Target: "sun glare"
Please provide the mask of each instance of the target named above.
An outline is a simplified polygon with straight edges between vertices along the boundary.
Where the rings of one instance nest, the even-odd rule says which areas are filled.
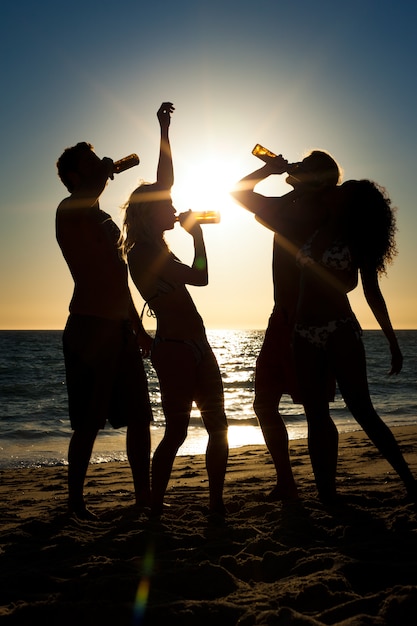
[[[176,172],[176,182],[172,191],[173,200],[178,212],[182,212],[189,209],[197,211],[217,210],[221,213],[226,206],[230,205],[231,199],[230,192],[239,176],[236,172],[232,171],[230,162],[225,162],[219,161],[218,157],[212,157],[199,162],[190,167],[188,166],[186,171],[182,171]]]

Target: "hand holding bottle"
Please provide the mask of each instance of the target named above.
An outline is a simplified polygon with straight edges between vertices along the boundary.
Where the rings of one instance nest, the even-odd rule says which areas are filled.
[[[191,210],[181,213],[176,217],[176,221],[178,221],[183,229],[187,232],[193,236],[201,235],[202,233],[201,227],[199,221],[195,217],[193,212]]]
[[[114,174],[118,174],[127,170],[139,164],[140,160],[137,154],[133,153],[117,161],[113,161],[110,157],[103,157],[102,161],[108,169],[108,178],[114,181]]]
[[[219,212],[213,210],[203,211],[191,211],[191,210],[186,213],[178,214],[180,215],[176,217],[176,221],[179,221],[181,224],[181,216],[186,216],[191,215],[194,220],[201,225],[206,224],[216,224],[220,223],[221,216]]]
[[[281,154],[277,155],[271,151],[264,147],[259,144],[256,144],[251,153],[256,156],[266,163],[271,171],[271,173],[278,174],[282,174],[286,172],[289,164],[287,160],[283,158]]]
[[[113,173],[117,174],[125,171],[139,164],[140,160],[137,154],[133,153],[117,161],[113,162]]]

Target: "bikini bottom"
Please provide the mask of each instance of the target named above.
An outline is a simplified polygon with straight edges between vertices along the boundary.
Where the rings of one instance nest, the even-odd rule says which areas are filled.
[[[210,347],[206,338],[198,340],[186,339],[174,339],[161,337],[159,334],[156,334],[153,344],[155,348],[159,343],[165,342],[169,342],[178,343],[184,344],[190,347],[193,353],[196,360],[197,365],[199,365]]]
[[[358,339],[362,336],[362,331],[358,322],[355,318],[349,317],[329,321],[325,325],[317,326],[296,323],[294,330],[294,334],[305,339],[314,346],[321,349],[325,349],[332,334],[344,327],[350,327]]]

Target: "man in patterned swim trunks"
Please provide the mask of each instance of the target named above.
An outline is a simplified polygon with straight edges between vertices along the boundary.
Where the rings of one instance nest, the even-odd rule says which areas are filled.
[[[57,162],[58,175],[71,194],[59,204],[56,215],[56,237],[74,281],[74,290],[69,309],[70,313],[63,336],[63,343],[71,426],[73,430],[68,453],[68,503],[70,512],[82,519],[92,519],[96,517],[86,506],[83,493],[84,483],[96,436],[108,421],[115,428],[127,426],[126,447],[133,478],[137,506],[149,505],[150,499],[150,424],[152,417],[146,377],[141,354],[148,357],[152,340],[144,330],[129,292],[127,265],[120,257],[118,249],[119,229],[109,215],[99,209],[99,198],[112,174],[112,160],[98,158],[90,144],[83,142],[65,150]]]
[[[338,166],[331,156],[321,151],[313,151],[299,163],[290,165],[280,154],[264,166],[241,179],[236,190],[232,192],[233,197],[248,210],[255,214],[257,220],[274,232],[273,257],[274,307],[268,323],[263,344],[256,363],[254,409],[257,416],[269,451],[275,466],[277,477],[277,484],[267,496],[268,501],[298,499],[298,493],[289,458],[288,435],[285,423],[279,411],[279,404],[283,394],[289,394],[295,403],[301,403],[296,377],[291,343],[295,320],[295,315],[299,292],[300,273],[296,263],[296,254],[300,247],[314,232],[325,216],[334,190],[339,181],[340,173]],[[286,180],[294,189],[281,197],[267,197],[253,191],[256,185],[271,175],[289,173]],[[335,387],[333,377],[329,374],[329,399],[333,400]]]

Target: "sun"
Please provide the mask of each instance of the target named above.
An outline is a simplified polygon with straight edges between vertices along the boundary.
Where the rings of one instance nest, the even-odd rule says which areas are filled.
[[[179,213],[189,209],[199,211],[215,210],[221,213],[222,220],[226,217],[225,213],[233,202],[230,193],[240,175],[229,161],[220,161],[218,156],[199,160],[190,167],[189,163],[185,169],[176,168],[175,177],[175,183],[172,191],[173,203]]]

